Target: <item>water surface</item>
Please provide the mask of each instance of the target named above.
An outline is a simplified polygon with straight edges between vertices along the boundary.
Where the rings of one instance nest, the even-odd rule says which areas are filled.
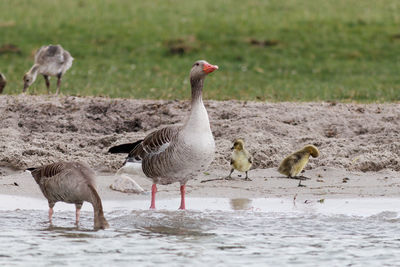
[[[358,199],[314,201],[293,204],[293,200],[273,199],[187,199],[187,206],[191,206],[192,210],[184,211],[174,210],[180,204],[178,199],[158,201],[160,210],[150,211],[146,209],[148,201],[131,201],[121,202],[105,201],[105,215],[112,227],[108,230],[93,231],[93,216],[89,205],[85,203],[79,228],[74,226],[74,205],[56,204],[52,227],[47,223],[47,206],[44,200],[0,195],[0,266],[154,266],[155,264],[177,266],[259,266],[263,265],[278,266],[292,265],[301,266],[372,266],[395,265],[400,262],[400,199]]]

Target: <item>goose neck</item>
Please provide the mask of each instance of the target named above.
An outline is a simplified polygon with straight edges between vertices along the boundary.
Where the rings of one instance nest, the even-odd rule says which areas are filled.
[[[192,106],[199,103],[202,103],[202,92],[204,81],[204,77],[199,78],[195,78],[191,77],[190,82],[191,80],[191,86],[192,102]]]

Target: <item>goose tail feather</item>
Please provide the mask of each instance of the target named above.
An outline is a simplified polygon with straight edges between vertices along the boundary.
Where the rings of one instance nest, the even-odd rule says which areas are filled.
[[[133,143],[128,143],[115,146],[111,147],[108,151],[108,153],[116,154],[117,153],[125,153],[127,154],[133,150],[136,146],[140,144],[143,140],[140,140]]]

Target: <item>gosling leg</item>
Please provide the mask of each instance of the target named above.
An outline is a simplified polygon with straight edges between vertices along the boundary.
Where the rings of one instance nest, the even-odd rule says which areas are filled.
[[[247,181],[253,181],[249,178],[248,177],[248,171],[244,172],[246,173],[246,176],[244,180]]]
[[[62,75],[60,72],[57,76],[58,80],[57,81],[57,88],[56,95],[58,95],[60,90],[61,81]]]
[[[302,185],[301,182],[302,180],[300,178],[299,182],[298,187],[306,187],[306,185]]]
[[[45,80],[47,91],[48,95],[50,92],[50,83],[48,75],[43,75],[43,76]]]
[[[226,177],[225,176],[225,180],[231,180],[232,179],[231,174],[233,173],[234,169],[232,168],[229,175]]]

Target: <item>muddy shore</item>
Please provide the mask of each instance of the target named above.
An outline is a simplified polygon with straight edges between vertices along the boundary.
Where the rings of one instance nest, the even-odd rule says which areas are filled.
[[[298,191],[297,182],[292,180],[277,178],[276,168],[285,156],[307,144],[313,144],[320,149],[321,157],[312,158],[306,168],[306,174],[313,179],[305,182],[310,186],[301,192],[313,195],[322,194],[341,194],[377,196],[399,196],[398,190],[391,190],[400,186],[397,182],[400,177],[400,104],[350,104],[321,102],[315,103],[275,103],[232,101],[205,101],[216,143],[216,157],[206,174],[188,184],[188,192],[193,191],[193,196],[213,195],[224,197],[236,196],[239,191],[242,196],[289,196]],[[187,101],[116,99],[93,97],[65,97],[21,95],[15,96],[1,95],[0,100],[0,193],[23,191],[21,186],[6,185],[15,181],[24,184],[25,168],[49,163],[60,160],[80,160],[88,162],[99,174],[99,184],[104,186],[103,192],[108,191],[108,182],[113,179],[112,173],[121,166],[125,155],[111,155],[106,152],[110,146],[139,139],[155,129],[182,122],[188,112],[189,105]],[[200,184],[201,180],[222,176],[229,171],[229,157],[232,140],[239,137],[244,138],[248,149],[254,156],[254,170],[249,173],[254,182],[234,181],[218,181]],[[137,181],[146,189],[151,182],[138,176]],[[168,185],[163,189],[178,194],[177,185]],[[342,183],[346,176],[350,181]]]

